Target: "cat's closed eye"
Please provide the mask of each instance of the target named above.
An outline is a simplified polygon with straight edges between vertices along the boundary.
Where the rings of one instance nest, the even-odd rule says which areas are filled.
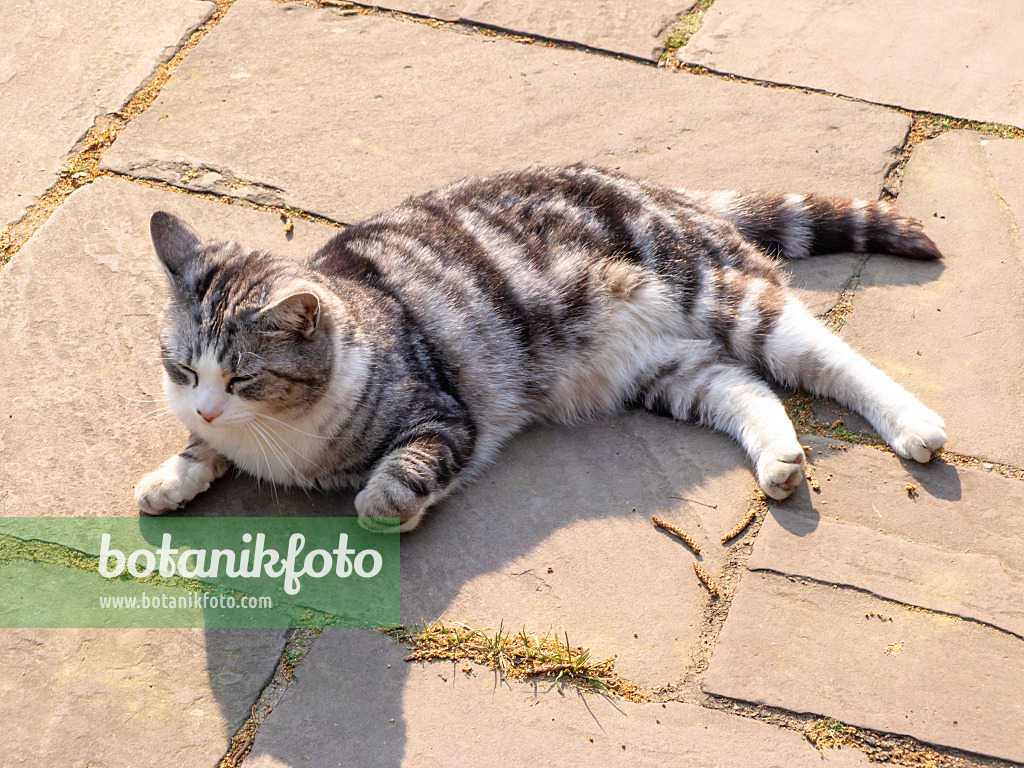
[[[199,382],[198,374],[191,368],[187,366],[179,364],[178,369],[187,375],[183,377],[187,380],[183,383],[191,383],[193,388],[197,387]]]
[[[230,394],[234,394],[236,386],[242,384],[252,381],[255,377],[254,375],[244,375],[240,376],[233,376],[228,382],[226,386],[226,391]]]

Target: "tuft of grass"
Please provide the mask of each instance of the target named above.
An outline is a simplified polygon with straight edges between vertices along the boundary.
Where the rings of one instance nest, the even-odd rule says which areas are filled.
[[[664,44],[666,49],[661,58],[662,62],[672,58],[678,49],[686,45],[690,38],[699,30],[703,23],[703,15],[715,0],[697,0],[673,27]]]
[[[930,138],[950,130],[971,130],[1005,139],[1024,139],[1024,129],[1009,125],[989,122],[981,122],[927,113],[918,114],[919,119],[914,127],[921,134],[920,139]]]
[[[816,399],[811,395],[797,390],[783,399],[783,404],[798,436],[808,434],[831,438],[854,444],[882,447],[886,445],[880,438],[874,435],[851,431],[845,428],[841,418],[829,423],[818,421],[813,412],[813,405]]]
[[[593,660],[591,650],[571,644],[567,633],[558,634],[550,631],[541,637],[531,636],[523,626],[518,632],[504,630],[503,621],[496,631],[474,629],[460,623],[446,624],[440,620],[429,625],[424,621],[409,628],[402,625],[382,630],[412,647],[412,652],[404,658],[406,662],[445,660],[475,662],[496,670],[509,679],[552,678],[556,684],[568,684],[578,688],[639,702],[650,701],[650,695],[634,684],[623,681],[614,674],[614,659]]]
[[[854,744],[854,729],[832,718],[822,718],[805,726],[803,730],[804,737],[820,751]]]

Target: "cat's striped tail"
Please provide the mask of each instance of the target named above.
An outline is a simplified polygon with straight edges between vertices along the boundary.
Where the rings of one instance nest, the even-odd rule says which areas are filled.
[[[815,195],[741,194],[733,192],[720,192],[699,196],[705,207],[736,225],[743,237],[772,255],[793,259],[835,252],[876,252],[929,260],[941,258],[941,253],[917,220],[898,214],[888,203],[823,197]]]

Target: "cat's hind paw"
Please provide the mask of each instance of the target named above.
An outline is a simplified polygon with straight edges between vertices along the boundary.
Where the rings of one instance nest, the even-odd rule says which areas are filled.
[[[905,414],[898,420],[895,437],[889,442],[896,454],[903,458],[913,460],[920,463],[927,463],[941,450],[947,439],[944,422],[937,414],[920,404],[910,413]]]
[[[767,450],[760,456],[757,462],[756,471],[758,483],[762,491],[771,498],[777,500],[782,500],[790,496],[803,479],[804,453],[801,447],[797,445],[795,449]]]

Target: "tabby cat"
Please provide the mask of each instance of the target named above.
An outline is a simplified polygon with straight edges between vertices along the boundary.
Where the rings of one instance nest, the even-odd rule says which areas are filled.
[[[415,528],[427,511],[480,471],[510,437],[537,420],[572,423],[634,404],[733,435],[751,458],[761,490],[774,499],[787,498],[802,479],[804,453],[783,407],[764,379],[813,392],[862,413],[899,456],[927,463],[946,441],[943,420],[823,327],[789,291],[775,260],[835,252],[880,252],[920,259],[940,259],[940,253],[918,223],[880,203],[795,195],[705,194],[659,186],[579,164],[466,180],[416,198],[338,234],[301,265],[230,242],[203,242],[185,223],[164,211],[153,214],[150,234],[171,286],[160,335],[166,388],[174,412],[192,433],[186,449],[140,480],[134,495],[142,512],[159,515],[189,502],[232,464],[256,477],[287,486],[360,488],[354,502],[364,526],[384,529],[383,517],[398,518],[402,532]]]

